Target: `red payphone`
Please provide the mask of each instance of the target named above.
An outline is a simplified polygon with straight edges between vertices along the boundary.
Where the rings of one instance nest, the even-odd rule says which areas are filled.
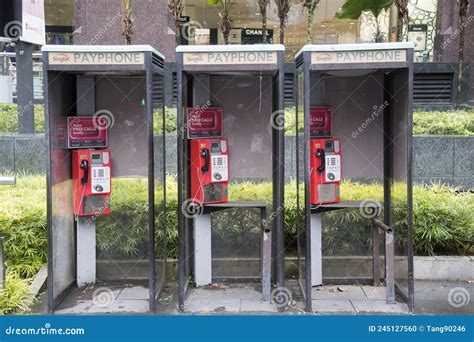
[[[311,204],[316,205],[340,202],[341,163],[341,148],[339,139],[326,138],[324,139],[310,139],[310,165],[311,169],[310,178],[310,187],[311,185],[310,198]]]
[[[216,138],[214,139],[197,139],[191,140],[190,154],[191,158],[191,168],[190,172],[191,190],[191,199],[195,202],[200,204],[228,202],[228,191],[227,191],[229,176],[229,160],[228,143],[226,139]]]
[[[110,150],[74,150],[72,153],[72,171],[73,207],[74,215],[79,216],[97,216],[110,214],[111,175]]]

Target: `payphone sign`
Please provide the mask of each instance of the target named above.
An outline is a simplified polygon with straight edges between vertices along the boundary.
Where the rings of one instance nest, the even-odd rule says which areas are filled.
[[[221,137],[222,133],[222,108],[204,108],[198,107],[196,108],[188,108],[188,121],[187,125],[188,131],[188,139],[205,138],[212,138]]]
[[[102,122],[94,117],[68,117],[68,148],[100,148],[107,147],[107,123]]]
[[[330,137],[332,133],[332,117],[331,119],[332,112],[331,108],[325,107],[314,107],[310,109],[310,138],[319,138]]]

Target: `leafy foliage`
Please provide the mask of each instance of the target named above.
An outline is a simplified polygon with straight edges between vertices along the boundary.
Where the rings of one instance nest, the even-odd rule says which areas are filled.
[[[470,110],[452,111],[441,112],[437,111],[429,112],[419,112],[421,111],[414,112],[413,134],[436,135],[453,135],[474,136],[474,110]]]
[[[393,4],[393,0],[346,0],[342,7],[340,12],[336,13],[336,18],[341,19],[358,19],[360,16],[362,14],[360,13],[370,11],[376,19],[382,11],[390,8]]]
[[[18,132],[18,113],[16,104],[2,103],[0,101],[0,133],[14,133]],[[43,105],[34,105],[35,119],[35,132],[44,132],[44,110]]]
[[[4,290],[0,290],[0,315],[6,315],[13,314],[19,312],[24,312],[29,310],[26,300],[29,296],[29,279],[23,279],[17,272],[8,271],[6,277],[6,287]]]
[[[439,135],[453,135],[474,136],[474,110],[470,109],[457,111],[430,111],[432,112],[416,111],[413,113],[414,125],[414,134]],[[17,108],[15,104],[10,104],[0,103],[0,133],[14,133],[18,131],[17,118]],[[165,133],[172,133],[176,132],[177,126],[177,115],[176,108],[165,107]],[[285,131],[288,136],[296,133],[296,128],[295,107],[285,109]],[[42,105],[35,105],[35,128],[36,132],[44,132],[44,113]],[[162,124],[161,113],[155,112],[154,129],[154,134],[163,134]],[[299,119],[300,123],[304,118],[300,115]]]

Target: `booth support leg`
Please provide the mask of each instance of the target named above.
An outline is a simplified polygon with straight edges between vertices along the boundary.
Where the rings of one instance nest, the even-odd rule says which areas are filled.
[[[312,286],[322,285],[322,221],[322,216],[320,212],[316,214],[311,214],[310,226],[311,232],[311,280]]]
[[[195,217],[194,220],[195,227],[194,228],[194,275],[196,286],[204,286],[212,283],[212,263],[211,240],[211,214],[203,214]]]
[[[76,260],[77,270],[77,286],[80,287],[95,283],[96,279],[96,226],[94,220],[87,216],[83,217],[79,216],[77,220],[77,256]]]
[[[264,301],[270,301],[271,293],[271,285],[272,251],[272,232],[270,227],[271,223],[267,222],[266,208],[261,208],[261,231],[262,235],[261,244],[261,276],[262,296]]]
[[[395,290],[394,267],[394,236],[393,231],[385,233],[385,248],[386,278],[386,304],[395,304]]]
[[[373,253],[373,286],[377,286],[376,287],[380,286],[380,236],[379,229],[376,225],[372,223],[371,225],[372,229],[372,233]]]

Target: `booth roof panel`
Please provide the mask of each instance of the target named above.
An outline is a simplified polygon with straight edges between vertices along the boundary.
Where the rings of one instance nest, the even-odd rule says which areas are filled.
[[[151,52],[164,60],[165,58],[164,56],[150,45],[45,45],[40,49],[44,52]]]
[[[197,45],[179,46],[175,49],[177,53],[195,52],[242,52],[265,51],[285,51],[285,47],[280,44],[253,44],[251,45]]]
[[[389,43],[371,43],[351,44],[317,45],[313,45],[309,44],[302,47],[295,56],[296,59],[304,52],[319,52],[342,51],[356,51],[379,50],[409,49],[415,48],[412,42],[391,42]]]

